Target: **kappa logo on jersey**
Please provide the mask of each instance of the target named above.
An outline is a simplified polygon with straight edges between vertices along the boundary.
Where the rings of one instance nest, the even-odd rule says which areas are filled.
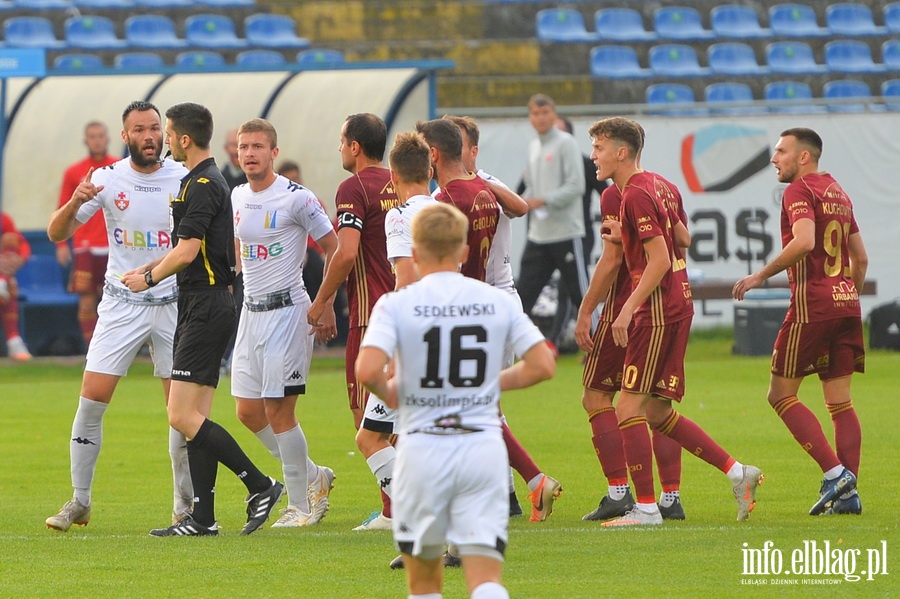
[[[385,477],[379,481],[381,489],[384,489],[391,485],[391,481],[392,483],[392,478],[388,477]]]
[[[115,202],[115,206],[121,211],[125,210],[130,206],[130,201],[128,193],[121,190],[116,196]]]
[[[169,231],[132,231],[121,228],[116,228],[113,235],[117,245],[127,247],[142,249],[166,249],[171,247],[171,235]]]
[[[382,405],[375,405],[372,409],[373,412],[382,416],[387,414],[386,410],[385,409]]]
[[[267,211],[265,217],[263,227],[265,229],[277,229],[277,211]]]

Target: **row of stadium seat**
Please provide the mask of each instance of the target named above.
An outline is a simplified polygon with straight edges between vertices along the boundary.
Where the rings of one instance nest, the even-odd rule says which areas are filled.
[[[900,78],[882,82],[881,89],[882,103],[871,103],[872,96],[870,87],[864,81],[850,80],[828,81],[823,87],[823,98],[836,102],[820,105],[811,103],[813,96],[810,86],[803,82],[781,81],[766,84],[763,98],[772,103],[765,106],[753,105],[754,98],[750,86],[744,83],[726,82],[707,85],[703,90],[706,103],[713,105],[708,108],[694,108],[689,106],[696,101],[693,89],[688,85],[673,83],[662,83],[649,86],[646,92],[646,103],[657,105],[678,105],[678,108],[657,112],[670,115],[694,116],[708,114],[762,114],[769,113],[864,112],[868,108],[872,110],[900,110]],[[846,102],[850,99],[870,100],[870,102]]]
[[[290,64],[284,55],[276,50],[262,49],[252,49],[238,53],[233,64],[248,67],[272,67]],[[177,54],[173,65],[180,68],[214,68],[229,64],[222,54],[214,51],[188,51]],[[164,58],[159,54],[151,52],[130,52],[117,54],[113,61],[113,67],[123,69],[151,69],[166,66]],[[95,54],[86,54],[74,53],[58,55],[53,62],[53,67],[60,70],[73,71],[105,68],[102,57]],[[325,49],[307,49],[299,52],[296,56],[296,63],[301,65],[342,63],[346,59],[341,51]]]
[[[0,0],[0,10],[60,10],[81,9],[132,9],[136,8],[157,9],[188,8],[203,6],[219,8],[243,8],[256,6],[256,0]]]
[[[754,7],[743,5],[722,5],[714,7],[710,14],[711,29],[704,28],[699,10],[684,6],[659,8],[654,12],[652,32],[645,29],[642,14],[632,8],[608,8],[597,10],[594,15],[595,31],[588,31],[582,13],[572,8],[555,8],[538,11],[536,18],[536,35],[539,40],[557,42],[581,42],[604,41],[636,42],[661,40],[709,40],[721,38],[769,38],[775,36],[792,38],[884,35],[900,32],[900,2],[885,5],[883,12],[885,26],[876,26],[870,6],[853,3],[830,4],[826,10],[826,27],[820,27],[814,10],[810,5],[794,4],[781,4],[769,7],[769,28],[762,28]]]
[[[137,15],[126,18],[124,25],[124,39],[118,37],[112,20],[102,16],[80,16],[67,19],[64,26],[64,41],[57,38],[51,21],[43,17],[25,16],[6,19],[3,24],[4,42],[7,47],[32,47],[52,49],[69,48],[94,49],[120,49],[125,47],[172,49],[192,47],[215,49],[238,49],[253,46],[287,48],[304,48],[310,45],[309,40],[296,36],[296,24],[292,17],[262,13],[248,16],[244,21],[245,38],[239,37],[233,20],[227,16],[215,14],[198,14],[189,16],[184,20],[185,38],[178,38],[173,20],[163,15]]]
[[[825,64],[817,63],[811,47],[804,42],[794,41],[774,42],[766,45],[766,65],[758,63],[752,46],[738,42],[724,42],[711,44],[707,50],[708,67],[701,66],[696,50],[691,46],[680,44],[660,44],[650,48],[648,60],[649,68],[641,68],[636,50],[632,46],[604,45],[592,48],[590,54],[591,74],[596,77],[608,78],[683,77],[701,77],[710,75],[749,76],[772,74],[797,74],[811,75],[827,73],[880,73],[890,71],[900,71],[900,39],[889,39],[882,44],[881,51],[882,63],[875,63],[868,44],[857,40],[837,40],[826,43],[824,49]]]

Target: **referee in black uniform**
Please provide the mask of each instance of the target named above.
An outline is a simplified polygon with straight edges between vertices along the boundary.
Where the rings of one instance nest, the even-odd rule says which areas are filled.
[[[214,492],[218,463],[224,464],[242,480],[248,490],[247,522],[240,534],[250,534],[266,521],[283,493],[283,484],[264,475],[250,460],[226,430],[208,418],[219,377],[219,366],[235,323],[235,306],[229,287],[234,277],[235,264],[233,218],[229,189],[209,150],[213,129],[212,115],[208,109],[196,103],[182,103],[167,109],[165,134],[173,159],[182,162],[190,170],[171,206],[174,248],[161,260],[125,274],[123,281],[133,292],[143,291],[176,272],[179,287],[178,318],[174,340],[174,358],[168,412],[170,426],[186,435],[189,462],[194,491],[193,513],[169,527],[150,531],[152,536],[208,536],[219,534],[214,512]]]

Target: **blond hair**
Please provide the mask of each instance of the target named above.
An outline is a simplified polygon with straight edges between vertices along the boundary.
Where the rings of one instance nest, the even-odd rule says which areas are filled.
[[[431,177],[431,149],[421,136],[414,131],[396,133],[394,144],[389,155],[390,168],[401,182],[427,184]]]
[[[418,252],[433,260],[440,261],[456,256],[467,243],[468,225],[468,220],[462,212],[452,205],[441,203],[435,203],[424,208],[414,216],[411,227],[413,246]]]
[[[243,123],[238,130],[237,134],[238,136],[244,133],[262,132],[267,136],[270,143],[270,148],[274,148],[277,147],[277,133],[273,125],[267,120],[260,118],[255,118]]]

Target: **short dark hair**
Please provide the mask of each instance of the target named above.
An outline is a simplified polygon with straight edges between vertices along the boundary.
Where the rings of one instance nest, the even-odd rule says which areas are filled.
[[[188,135],[194,144],[200,149],[208,149],[213,133],[213,117],[208,108],[197,103],[185,102],[170,107],[165,114],[166,118],[172,122],[172,128],[180,135]]]
[[[409,131],[398,133],[395,137],[394,143],[389,156],[390,167],[400,181],[407,183],[422,183],[427,184],[430,178],[431,160],[431,152],[429,146],[417,133]]]
[[[644,140],[643,131],[639,124],[631,119],[623,117],[609,117],[596,122],[590,127],[589,132],[591,138],[605,136],[622,144],[629,148],[632,157],[637,157],[638,152],[642,149]]]
[[[422,135],[429,146],[436,148],[449,160],[461,160],[462,156],[462,137],[458,125],[447,119],[433,119],[429,121],[420,121],[416,123],[416,131]]]
[[[143,112],[151,110],[155,111],[159,117],[160,115],[159,109],[153,104],[149,102],[137,100],[130,103],[124,110],[122,116],[122,122],[124,123],[128,115],[132,112]],[[88,124],[88,127],[95,124],[94,122]],[[95,123],[99,125],[103,123]]]
[[[528,102],[528,107],[531,108],[532,106],[539,107],[549,106],[556,112],[556,106],[554,100],[549,96],[545,94],[539,93],[531,96]]]
[[[387,128],[385,122],[375,114],[369,113],[359,113],[346,117],[345,137],[348,143],[356,141],[366,156],[374,160],[383,161],[387,140]]]
[[[807,128],[797,127],[799,128],[791,128],[786,130],[781,133],[781,137],[792,136],[796,138],[800,144],[806,147],[810,152],[816,162],[820,159],[823,149],[823,142],[820,136],[814,130]]]
[[[461,130],[465,131],[470,146],[477,147],[480,139],[480,131],[476,122],[472,117],[464,116],[444,115],[442,118],[450,121],[457,125]]]

